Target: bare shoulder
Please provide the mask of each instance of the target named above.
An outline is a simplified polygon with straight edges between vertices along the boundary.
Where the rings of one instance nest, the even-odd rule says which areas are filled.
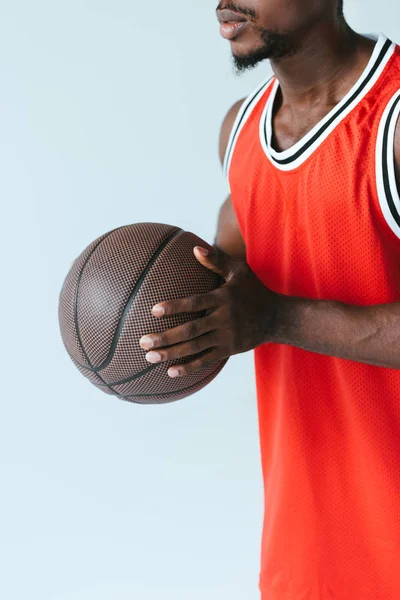
[[[242,98],[233,104],[227,112],[223,120],[220,132],[219,141],[219,153],[221,164],[223,165],[225,154],[227,147],[231,131],[238,113],[242,105],[246,98]]]
[[[246,249],[234,208],[230,194],[220,208],[217,231],[214,243],[228,254],[235,257],[246,258]],[[220,132],[219,143],[219,153],[221,165],[223,165],[231,131],[241,106],[245,100],[244,97],[233,104],[224,117]]]

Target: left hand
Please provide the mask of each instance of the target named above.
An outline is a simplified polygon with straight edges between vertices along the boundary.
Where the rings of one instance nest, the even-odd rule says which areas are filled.
[[[226,280],[223,285],[209,293],[160,303],[153,307],[152,314],[159,318],[176,314],[196,312],[207,310],[207,315],[161,333],[147,335],[141,338],[140,345],[144,350],[152,350],[145,356],[149,362],[154,363],[173,360],[201,353],[199,357],[187,364],[170,367],[167,374],[171,377],[182,376],[234,355],[251,350],[260,345],[273,340],[273,329],[281,295],[267,289],[249,267],[245,260],[231,257],[215,246],[208,255],[203,255],[199,247],[194,247],[194,253],[198,261],[207,268],[222,276]]]

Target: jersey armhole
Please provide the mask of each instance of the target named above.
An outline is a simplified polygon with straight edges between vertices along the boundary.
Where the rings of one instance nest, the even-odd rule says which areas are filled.
[[[225,153],[223,165],[223,174],[229,185],[229,169],[238,136],[251,114],[260,97],[264,92],[269,84],[274,79],[274,74],[266,79],[249,95],[247,97],[242,104],[237,114],[230,133]]]
[[[396,179],[394,148],[394,141],[397,122],[400,114],[400,90],[398,90],[390,100],[384,112],[379,126],[376,149],[376,174],[379,203],[384,219],[396,237],[400,240],[400,197]]]

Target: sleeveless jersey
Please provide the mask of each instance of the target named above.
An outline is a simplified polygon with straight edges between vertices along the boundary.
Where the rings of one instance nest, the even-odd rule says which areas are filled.
[[[265,494],[265,510],[262,539],[260,586],[262,600],[400,600],[400,369],[385,368],[310,352],[286,344],[265,343],[254,350],[262,470]],[[348,305],[365,306],[400,302],[400,199],[396,184],[394,164],[394,131],[400,111],[400,47],[380,34],[369,62],[356,84],[325,118],[291,148],[280,153],[271,146],[273,104],[279,84],[275,77],[265,80],[243,103],[232,128],[223,165],[239,226],[246,245],[247,263],[268,289],[290,296],[343,302]]]

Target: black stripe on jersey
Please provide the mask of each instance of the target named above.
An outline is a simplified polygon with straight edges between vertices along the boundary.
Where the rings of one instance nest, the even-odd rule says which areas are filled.
[[[261,88],[259,86],[257,89],[252,95],[252,96],[247,99],[248,101],[247,105],[237,125],[234,133],[232,139],[230,146],[227,148],[226,157],[224,161],[227,169],[231,158],[232,150],[234,146],[238,133],[240,126],[243,121],[244,117],[247,115],[252,104],[257,95],[265,91],[270,84],[274,76],[273,74],[270,78]]]
[[[400,228],[400,216],[394,202],[388,171],[389,160],[393,160],[393,148],[389,148],[388,141],[390,128],[395,110],[400,101],[400,95],[393,105],[390,111],[385,125],[383,141],[382,166],[383,180],[386,198],[390,211],[396,223]]]
[[[279,159],[274,156],[273,159],[276,163],[283,165],[289,164],[303,155],[319,138],[331,125],[354,101],[368,84],[371,80],[382,63],[388,50],[393,43],[388,39],[384,45],[374,65],[369,74],[359,87],[338,112],[333,115],[318,131],[303,147],[290,157],[283,159]],[[264,131],[265,141],[268,147],[268,142],[264,125]]]

